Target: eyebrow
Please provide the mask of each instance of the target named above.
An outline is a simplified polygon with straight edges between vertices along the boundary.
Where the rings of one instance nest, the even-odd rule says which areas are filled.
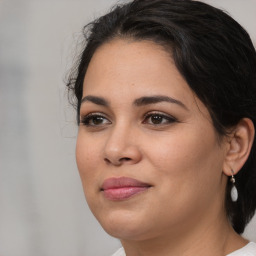
[[[178,100],[171,97],[166,96],[162,95],[156,95],[154,96],[144,96],[137,99],[133,102],[133,105],[138,106],[138,107],[141,106],[165,102],[176,104],[182,107],[187,110],[189,109],[185,106],[185,104]],[[104,106],[108,107],[110,104],[107,100],[101,97],[89,95],[83,98],[82,97],[81,104],[85,102],[91,102],[97,105]]]
[[[158,103],[164,102],[173,103],[178,105],[182,107],[187,110],[189,109],[185,106],[185,104],[178,100],[171,97],[161,95],[157,95],[155,96],[146,96],[139,98],[134,101],[134,105],[139,106],[148,105]]]
[[[87,96],[86,95],[83,99],[82,97],[81,104],[85,102],[91,102],[98,105],[104,106],[108,106],[110,105],[108,101],[105,99],[104,98],[90,95]]]

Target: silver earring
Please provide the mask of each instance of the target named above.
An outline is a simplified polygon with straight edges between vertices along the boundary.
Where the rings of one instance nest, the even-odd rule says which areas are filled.
[[[238,193],[237,189],[235,185],[235,181],[234,172],[235,171],[231,170],[232,175],[230,180],[232,183],[231,196],[231,200],[234,202],[236,202],[238,198]]]

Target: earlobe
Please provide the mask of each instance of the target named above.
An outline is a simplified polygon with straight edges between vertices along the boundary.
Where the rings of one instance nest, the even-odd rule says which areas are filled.
[[[255,133],[255,129],[252,121],[248,118],[242,118],[232,131],[228,138],[227,145],[227,150],[225,159],[223,167],[223,171],[227,176],[231,176],[231,170],[234,170],[234,174],[236,174],[242,167],[248,158],[251,150],[254,139]]]

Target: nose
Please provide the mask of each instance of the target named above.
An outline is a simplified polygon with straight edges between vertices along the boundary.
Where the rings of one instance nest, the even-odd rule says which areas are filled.
[[[115,166],[119,166],[125,164],[135,164],[139,162],[142,158],[142,155],[139,146],[136,142],[136,134],[131,130],[133,129],[124,129],[120,127],[117,127],[111,131],[105,145],[104,152],[104,160],[107,164],[111,164]]]

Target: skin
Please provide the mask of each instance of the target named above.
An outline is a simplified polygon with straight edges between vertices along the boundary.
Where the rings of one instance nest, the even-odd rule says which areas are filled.
[[[111,235],[120,239],[128,256],[148,255],[225,255],[245,245],[247,242],[233,231],[226,217],[224,203],[227,175],[231,175],[231,168],[239,170],[247,158],[251,143],[241,140],[254,129],[246,118],[239,129],[233,131],[233,136],[220,140],[212,124],[208,110],[194,94],[175,66],[170,56],[160,46],[148,41],[133,41],[115,39],[98,48],[90,63],[84,80],[83,97],[87,97],[81,104],[81,120],[77,141],[77,163],[85,194],[89,207],[104,229]],[[152,185],[149,189],[126,200],[112,201],[106,198],[100,189],[105,179],[114,177],[130,177]],[[172,102],[161,101],[157,103],[137,105],[133,102],[142,97],[157,96],[166,96],[176,99]],[[91,100],[88,96],[97,97],[101,100]],[[240,132],[239,139],[234,135]],[[251,133],[251,139],[255,135]]]

